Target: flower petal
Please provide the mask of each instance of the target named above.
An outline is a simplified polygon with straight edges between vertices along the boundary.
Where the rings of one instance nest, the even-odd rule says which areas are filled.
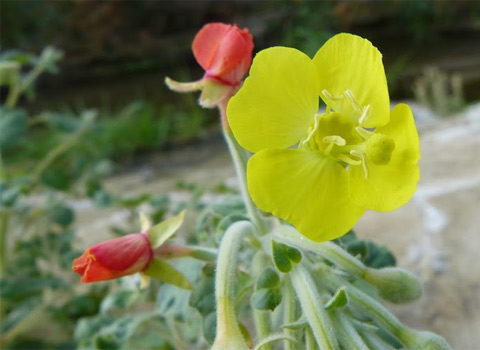
[[[310,239],[317,241],[324,241],[334,239],[343,235],[351,228],[362,214],[364,209],[354,204],[349,196],[347,175],[345,169],[332,160],[314,152],[291,149],[282,150],[276,149],[267,149],[254,154],[249,161],[247,169],[248,188],[254,202],[261,209],[290,222],[304,235]]]
[[[143,264],[146,264],[151,258],[153,254],[149,241],[146,235],[141,233],[134,233],[100,243],[90,248],[91,255],[93,255],[96,261],[107,269],[117,271],[125,270],[129,269],[141,260]],[[141,270],[144,266],[138,270]],[[140,258],[145,257],[145,259]]]
[[[192,50],[195,57],[200,66],[206,70],[210,68],[215,57],[217,49],[223,39],[231,29],[231,25],[220,23],[209,23],[202,28],[196,35],[192,44]]]
[[[399,104],[392,110],[390,122],[385,127],[377,128],[375,132],[383,134],[393,139],[396,144],[389,163],[384,165],[376,165],[367,162],[368,172],[367,180],[361,166],[350,167],[349,174],[350,189],[353,200],[359,205],[378,211],[390,211],[398,208],[410,200],[416,190],[419,177],[418,161],[420,158],[418,134],[415,125],[412,113],[408,105]]]
[[[252,152],[256,152],[265,148],[282,148],[290,146],[296,143],[306,135],[315,114],[318,110],[318,86],[316,69],[310,58],[298,50],[284,47],[273,47],[262,51],[254,58],[250,73],[243,86],[229,102],[227,110],[227,117],[235,137],[241,146]]]
[[[351,90],[361,106],[370,105],[370,115],[361,126],[368,127],[375,127],[385,125],[389,119],[389,97],[386,77],[382,61],[382,54],[369,41],[358,36],[344,33],[335,36],[326,42],[315,55],[313,61],[317,68],[319,80],[319,94],[324,89],[333,95],[341,95],[347,90]]]

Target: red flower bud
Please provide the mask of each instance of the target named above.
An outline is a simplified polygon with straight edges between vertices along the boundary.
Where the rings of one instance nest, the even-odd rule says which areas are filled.
[[[253,39],[247,28],[241,29],[234,25],[229,25],[221,23],[211,23],[206,25],[199,31],[194,40],[192,46],[193,53],[197,61],[206,71],[204,78],[213,80],[226,85],[237,86],[248,71],[252,60]]]
[[[153,257],[153,251],[150,245],[149,237],[142,233],[135,233],[100,243],[89,248],[82,255],[73,261],[72,269],[81,275],[83,283],[93,282],[113,279],[132,274],[145,270]]]

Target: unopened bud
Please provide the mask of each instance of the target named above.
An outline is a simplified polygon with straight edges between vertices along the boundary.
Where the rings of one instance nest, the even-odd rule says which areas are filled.
[[[410,272],[404,269],[395,267],[386,267],[388,268],[376,269],[366,269],[364,277],[365,281],[375,286],[383,299],[396,304],[408,303],[417,299],[422,295],[422,287],[418,278]]]
[[[400,335],[400,339],[405,346],[409,349],[435,350],[450,350],[451,348],[444,338],[434,333],[429,332],[425,331],[418,331],[407,329]]]

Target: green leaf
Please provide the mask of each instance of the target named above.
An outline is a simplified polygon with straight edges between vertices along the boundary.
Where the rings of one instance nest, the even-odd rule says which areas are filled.
[[[185,210],[179,214],[164,221],[158,224],[151,228],[148,232],[148,236],[150,239],[152,248],[154,249],[161,246],[167,240],[179,229],[183,222],[184,218]]]
[[[333,308],[340,308],[345,306],[349,303],[348,302],[347,296],[345,292],[345,287],[343,287],[337,290],[337,291],[328,302],[324,306],[326,310]]]
[[[396,260],[394,255],[390,251],[387,247],[383,246],[379,246],[372,242],[367,242],[367,245],[369,254],[367,258],[366,258],[364,262],[366,266],[378,269],[385,267],[391,267],[396,265]]]
[[[24,110],[18,109],[5,108],[1,107],[0,110],[0,150],[8,149],[18,145],[22,142],[25,141],[27,129],[27,115]]]
[[[351,230],[345,235],[334,241],[336,243],[346,250],[352,255],[359,258],[366,266],[378,269],[381,268],[395,266],[396,262],[395,256],[391,253],[387,247],[378,245],[370,241],[358,239],[353,230]]]
[[[60,205],[52,208],[49,212],[49,216],[52,221],[64,227],[66,227],[73,223],[75,219],[75,215],[73,210],[70,207],[62,205]]]
[[[206,340],[211,344],[213,344],[216,334],[216,312],[212,312],[203,318],[203,334]]]
[[[295,263],[299,263],[302,258],[300,251],[293,247],[280,243],[276,242],[272,240],[272,245],[273,259],[275,264],[280,271],[285,273],[291,270],[292,266],[292,262]]]
[[[256,284],[256,289],[271,288],[278,286],[280,280],[278,275],[275,271],[275,270],[270,267],[267,267],[261,274],[258,278]]]
[[[215,269],[213,265],[207,264],[202,270],[201,279],[195,287],[191,294],[190,298],[189,303],[193,308],[197,309],[202,316],[207,317],[211,313],[215,311]]]
[[[23,321],[32,316],[42,308],[39,299],[34,299],[29,299],[23,303],[18,306],[4,317],[1,324],[0,329],[2,334],[6,334],[17,326]]]
[[[251,302],[253,307],[260,310],[269,310],[273,311],[281,302],[282,296],[280,289],[276,288],[271,288],[265,289],[266,288],[258,290],[252,296]]]
[[[118,290],[108,295],[102,302],[100,306],[100,312],[105,313],[115,308],[119,308],[123,309],[133,304],[139,298],[140,294],[138,290]]]
[[[191,290],[192,288],[190,281],[181,273],[172,266],[163,260],[155,257],[150,263],[147,269],[143,273],[151,277],[159,280],[163,282],[171,284],[181,288]]]
[[[5,182],[0,182],[0,206],[6,207],[10,207],[14,205],[18,197],[20,196],[21,192],[21,187],[11,183]]]

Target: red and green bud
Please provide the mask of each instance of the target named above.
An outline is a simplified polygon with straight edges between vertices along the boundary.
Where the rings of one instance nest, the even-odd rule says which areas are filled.
[[[224,104],[235,92],[241,84],[242,79],[248,71],[252,61],[253,43],[253,39],[247,28],[241,29],[235,25],[229,25],[221,23],[211,23],[206,25],[199,31],[194,39],[192,46],[193,53],[198,63],[205,71],[203,78],[198,81],[183,83],[177,82],[167,77],[165,81],[169,88],[178,92],[186,92],[202,90],[199,103],[202,107],[211,108]]]
[[[222,84],[235,86],[239,85],[243,77],[248,71],[252,61],[253,39],[247,28],[241,29],[234,25],[229,25],[221,23],[211,23],[206,25],[199,31],[194,40],[192,46],[193,53],[200,66],[205,69],[205,73],[204,78],[214,80]]]
[[[146,269],[153,258],[154,254],[148,237],[142,233],[135,233],[100,243],[89,248],[79,257],[74,260],[72,266],[73,270],[82,276],[81,282],[85,283],[101,281],[113,279],[137,273]]]

